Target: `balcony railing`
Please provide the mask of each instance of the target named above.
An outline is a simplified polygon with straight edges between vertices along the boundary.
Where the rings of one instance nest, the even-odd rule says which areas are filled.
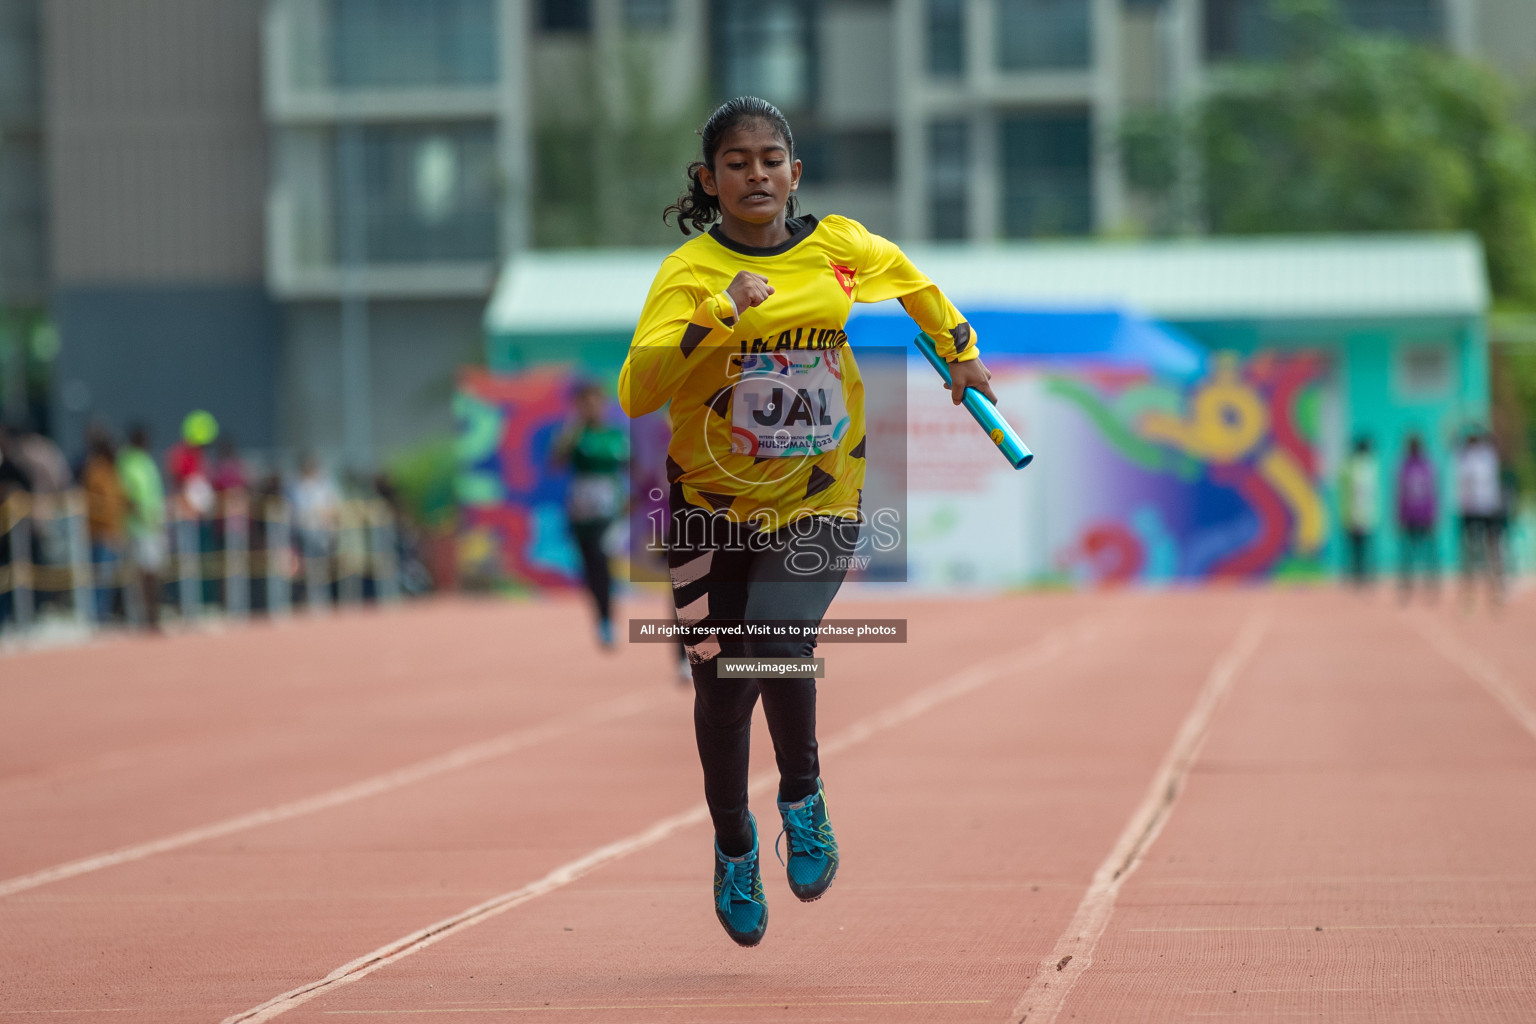
[[[487,116],[495,111],[500,77],[499,0],[433,0],[424,3],[395,0],[274,0],[268,11],[265,40],[267,108],[278,121]]]

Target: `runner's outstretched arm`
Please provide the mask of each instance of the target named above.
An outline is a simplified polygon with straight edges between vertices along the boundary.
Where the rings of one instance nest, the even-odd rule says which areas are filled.
[[[728,340],[737,319],[733,301],[724,291],[710,295],[683,261],[672,257],[665,260],[652,285],[619,378],[618,395],[624,413],[633,418],[655,411],[667,403],[690,368],[690,360],[701,346],[718,347]]]

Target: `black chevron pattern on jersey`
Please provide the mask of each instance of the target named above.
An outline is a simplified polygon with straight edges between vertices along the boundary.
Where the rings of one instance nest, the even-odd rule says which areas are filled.
[[[730,508],[735,499],[735,496],[702,491],[697,491],[699,497],[706,501],[716,512],[723,512]]]
[[[809,498],[827,489],[836,482],[835,477],[816,466],[812,465],[804,497]]]
[[[710,328],[701,324],[690,323],[685,330],[680,341],[681,352],[686,359],[710,333]]]
[[[731,398],[735,384],[731,384],[721,388],[708,400],[707,404],[716,414],[725,419],[729,419]]]

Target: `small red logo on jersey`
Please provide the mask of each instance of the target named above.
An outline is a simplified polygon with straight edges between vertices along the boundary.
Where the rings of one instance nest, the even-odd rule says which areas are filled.
[[[834,263],[829,263],[836,276],[838,283],[847,295],[851,296],[855,283],[856,269]]]

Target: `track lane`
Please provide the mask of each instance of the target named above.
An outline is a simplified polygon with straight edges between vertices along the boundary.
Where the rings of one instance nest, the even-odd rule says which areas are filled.
[[[573,599],[544,606],[450,600],[411,611],[415,641],[401,638],[395,613],[360,614],[153,641],[122,640],[90,649],[17,659],[30,672],[10,675],[0,691],[0,746],[10,764],[28,765],[0,779],[0,827],[9,837],[0,848],[0,880],[18,877],[311,797],[466,746],[539,725],[630,694],[622,671],[589,648],[573,659],[543,646],[512,662],[486,635],[567,629],[574,644],[582,609]],[[634,652],[626,670],[656,680],[671,669],[659,648]],[[560,681],[558,685],[518,685],[517,674]]]
[[[1287,1020],[1296,1018],[1508,1022],[1536,1019],[1536,986],[1511,982],[1536,976],[1536,875],[1528,855],[1536,841],[1536,741],[1483,689],[1423,643],[1413,612],[1360,604],[1348,594],[1297,594],[1283,599],[1273,649],[1223,709],[1179,808],[1141,870],[1126,886],[1093,968],[1083,976],[1064,1009],[1081,1019],[1152,1022],[1194,1019]]]
[[[285,1023],[402,1012],[427,1021],[553,1010],[563,1021],[783,1019],[784,1007],[807,1020],[980,1020],[1006,1013],[1080,898],[1096,862],[1138,799],[1216,655],[1235,629],[1240,610],[1176,596],[1160,606],[1133,596],[1107,603],[1096,638],[1044,670],[986,686],[827,759],[830,799],[847,860],[831,894],[807,906],[789,898],[777,863],[768,861],[770,936],[761,947],[743,952],[724,941],[708,909],[708,828],[696,825],[562,889],[286,1013]],[[1161,643],[1169,648],[1159,667],[1148,668],[1146,650]],[[1000,601],[995,613],[1017,619],[1019,612]],[[773,807],[759,798],[760,824]],[[923,668],[909,651],[908,671]]]
[[[364,949],[504,888],[509,880],[532,879],[587,848],[602,830],[642,821],[671,794],[682,804],[698,797],[687,698],[667,674],[658,679],[654,663],[663,648],[638,648],[610,661],[589,650],[584,656],[615,676],[613,685],[632,689],[637,682],[621,670],[641,658],[641,670],[667,697],[663,709],[623,726],[598,730],[540,759],[520,755],[311,818],[284,822],[0,900],[0,964],[0,993],[25,992],[40,1013],[53,1001],[99,988],[96,999],[65,1003],[78,1011],[127,1004],[149,1020],[208,1020],[211,997],[234,1009],[247,990],[252,1002],[282,987],[278,982],[334,966],[337,949]],[[868,690],[887,700],[923,681],[870,676]],[[926,620],[937,636],[965,620],[964,610],[939,607]],[[901,661],[894,651],[864,648],[879,673]],[[859,706],[830,694],[823,715],[828,722]],[[571,613],[564,621],[571,643],[584,641],[585,618]],[[1040,610],[1042,627],[1076,610],[1055,603]],[[655,789],[636,800],[632,787],[636,765]],[[231,950],[263,951],[247,973]],[[548,678],[526,680],[524,686],[550,687]]]

